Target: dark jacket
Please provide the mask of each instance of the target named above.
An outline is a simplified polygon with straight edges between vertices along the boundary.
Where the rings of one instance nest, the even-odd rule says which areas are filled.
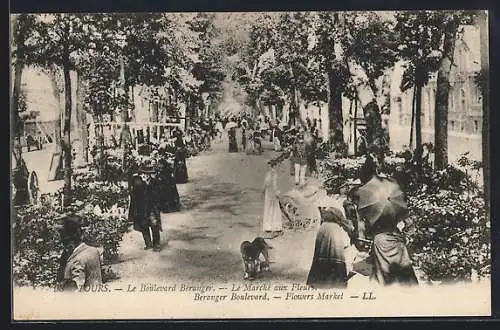
[[[292,161],[296,164],[306,165],[307,163],[307,158],[306,145],[304,141],[298,141],[293,145],[292,152]]]
[[[159,211],[160,202],[160,198],[157,185],[147,184],[139,176],[135,175],[130,177],[129,179],[130,199],[129,214],[128,216],[129,220],[133,222],[135,230],[142,232],[150,226],[159,226],[161,231],[160,209]]]

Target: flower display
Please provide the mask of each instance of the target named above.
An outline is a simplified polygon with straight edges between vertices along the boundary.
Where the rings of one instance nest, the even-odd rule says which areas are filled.
[[[396,178],[406,194],[410,216],[405,222],[404,228],[412,258],[416,267],[421,270],[426,278],[431,281],[468,281],[474,278],[488,277],[491,273],[490,234],[490,222],[481,188],[477,182],[478,172],[482,167],[480,162],[470,160],[465,154],[444,170],[435,170],[428,163],[416,164],[410,151],[405,154],[391,154],[386,156],[378,169],[379,174]],[[347,158],[337,158],[329,155],[321,163],[319,167],[325,188],[329,194],[339,193],[341,187],[349,180],[358,178],[359,171],[365,160],[365,157]]]

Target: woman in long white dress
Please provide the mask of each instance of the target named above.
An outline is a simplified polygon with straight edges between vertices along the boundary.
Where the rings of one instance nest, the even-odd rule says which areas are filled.
[[[277,173],[276,169],[277,161],[271,160],[267,163],[270,165],[270,169],[266,175],[264,183],[264,190],[265,194],[264,203],[264,208],[262,225],[266,238],[273,238],[282,234],[282,214],[279,203],[279,198],[278,200],[279,193],[277,181]]]

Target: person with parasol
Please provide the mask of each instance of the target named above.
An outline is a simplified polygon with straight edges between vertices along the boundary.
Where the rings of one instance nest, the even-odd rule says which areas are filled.
[[[373,262],[373,267],[371,279],[382,285],[398,284],[405,285],[414,285],[418,283],[406,245],[404,236],[398,227],[398,223],[408,218],[409,214],[404,194],[397,182],[393,179],[374,175],[367,183],[355,190],[353,197],[359,216],[366,226],[366,233],[373,238],[371,255]]]

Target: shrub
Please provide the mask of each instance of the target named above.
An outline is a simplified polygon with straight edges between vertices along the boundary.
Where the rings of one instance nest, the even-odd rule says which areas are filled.
[[[477,180],[473,180],[472,175],[483,167],[480,162],[472,161],[465,154],[455,163],[440,171],[433,169],[427,162],[417,165],[411,152],[407,150],[403,154],[389,154],[380,165],[379,172],[396,178],[407,196],[410,218],[411,230],[406,229],[409,245],[415,265],[422,270],[429,279],[451,281],[470,280],[473,275],[490,276],[490,225],[483,195]],[[364,161],[364,157],[339,159],[329,157],[319,166],[323,177],[329,178],[325,182],[325,187],[328,193],[339,193],[340,188],[347,179],[357,179],[360,168]]]
[[[354,180],[359,178],[360,169],[366,159],[365,157],[347,158],[340,158],[333,156],[329,156],[319,164],[319,171],[324,180],[324,187],[327,191],[328,194],[334,194],[339,193],[341,186],[348,180]]]
[[[55,278],[57,270],[59,266],[59,260],[63,247],[60,241],[56,219],[61,215],[50,207],[35,205],[27,205],[15,209],[15,214],[13,224],[13,280],[19,285],[31,285],[35,287],[42,286],[51,286],[55,284]]]
[[[104,261],[103,268],[103,279],[107,280],[117,277],[107,264],[115,259],[118,255],[119,246],[123,236],[128,230],[129,226],[125,211],[128,206],[128,190],[122,183],[115,184],[96,181],[96,177],[92,172],[78,174],[74,175],[73,204],[63,210],[61,206],[61,193],[41,195],[41,205],[27,205],[16,209],[13,226],[14,253],[13,264],[13,273],[15,282],[19,285],[44,286],[51,286],[55,284],[57,270],[59,266],[59,260],[62,250],[58,229],[59,225],[57,220],[62,217],[63,213],[72,212],[80,215],[83,219],[82,227],[84,235],[83,240],[90,245],[102,248]]]
[[[118,256],[120,243],[124,234],[128,231],[129,227],[127,219],[124,217],[109,214],[105,214],[98,216],[91,212],[86,211],[79,214],[85,220],[82,227],[84,231],[84,241],[88,244],[97,247],[103,247],[103,257],[105,263],[115,260]]]
[[[60,256],[63,248],[58,231],[59,225],[58,220],[64,215],[48,205],[31,205],[18,208],[14,219],[13,228],[14,247],[13,270],[14,281],[19,285],[29,285],[35,287],[51,286],[55,285]],[[92,246],[103,248],[103,274],[107,274],[108,278],[113,276],[106,265],[118,256],[118,249],[124,233],[128,230],[127,218],[114,215],[99,215],[86,211],[76,212],[83,217],[84,221],[82,225],[84,242]]]
[[[73,205],[77,210],[82,206],[93,209],[96,205],[104,211],[108,210],[114,206],[124,208],[128,207],[128,189],[125,183],[119,182],[110,182],[98,181],[96,175],[90,172],[79,174],[73,176],[74,183],[73,188]]]
[[[444,190],[437,194],[423,194],[410,197],[408,202],[411,218],[411,222],[415,224],[415,229],[408,235],[409,247],[413,252],[413,258],[416,266],[423,270],[428,277],[433,280],[470,280],[473,272],[482,277],[490,274],[490,225],[484,203],[484,199],[480,197],[469,199],[456,192]]]

